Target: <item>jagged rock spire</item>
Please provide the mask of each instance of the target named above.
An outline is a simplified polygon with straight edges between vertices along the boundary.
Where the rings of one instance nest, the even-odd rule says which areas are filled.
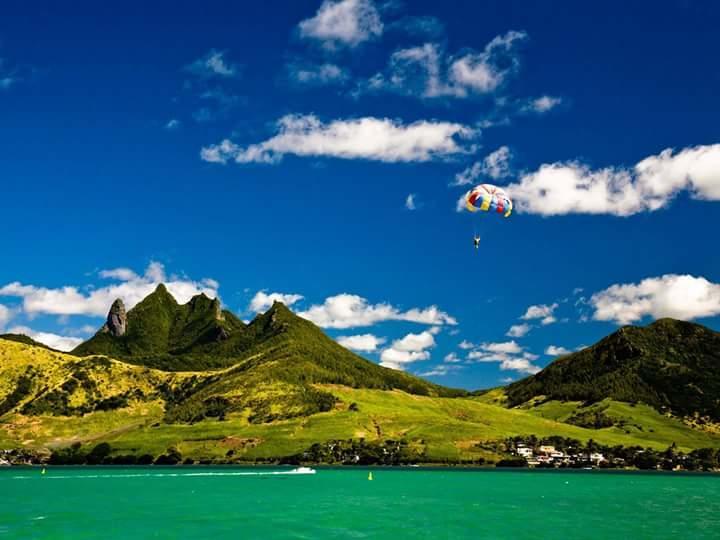
[[[102,331],[110,334],[115,337],[123,336],[127,330],[127,313],[123,301],[118,298],[113,303],[108,314],[106,323],[103,328]]]

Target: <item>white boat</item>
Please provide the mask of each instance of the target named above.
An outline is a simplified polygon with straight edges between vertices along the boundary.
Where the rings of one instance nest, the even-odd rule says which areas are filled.
[[[309,467],[298,467],[288,472],[288,474],[316,474],[316,470]]]

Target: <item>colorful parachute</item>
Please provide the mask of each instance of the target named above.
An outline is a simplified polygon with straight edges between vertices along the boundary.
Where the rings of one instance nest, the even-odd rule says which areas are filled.
[[[513,207],[512,201],[504,190],[496,186],[489,184],[481,184],[466,193],[465,200],[467,209],[472,212],[482,211],[487,212],[494,212],[502,214],[507,218],[511,215]]]

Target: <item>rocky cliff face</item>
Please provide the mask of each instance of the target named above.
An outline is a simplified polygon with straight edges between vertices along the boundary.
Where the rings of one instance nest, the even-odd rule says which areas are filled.
[[[127,313],[123,301],[120,299],[116,299],[112,305],[108,314],[106,322],[101,331],[109,334],[115,337],[120,337],[126,334],[127,328]]]

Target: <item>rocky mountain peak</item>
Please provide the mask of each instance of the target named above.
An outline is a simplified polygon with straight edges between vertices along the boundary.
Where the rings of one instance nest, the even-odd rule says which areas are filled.
[[[115,337],[119,337],[125,335],[127,328],[127,314],[126,309],[122,300],[118,298],[113,303],[109,311],[106,322],[101,331],[110,334]]]

